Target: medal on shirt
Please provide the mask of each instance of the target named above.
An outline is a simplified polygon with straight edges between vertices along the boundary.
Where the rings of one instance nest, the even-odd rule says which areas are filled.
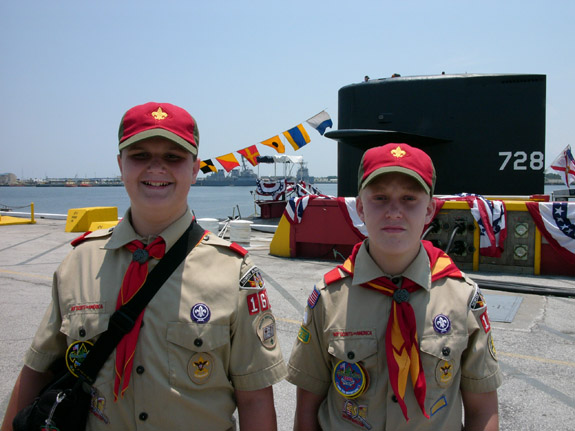
[[[334,385],[337,392],[344,397],[349,399],[353,399],[358,397],[365,392],[368,386],[369,378],[367,373],[363,367],[358,363],[349,363],[344,361],[340,361],[335,365],[332,376]]]
[[[94,343],[87,341],[77,341],[71,344],[70,344],[66,352],[65,359],[66,365],[71,374],[78,378],[76,370],[78,369],[89,352]]]

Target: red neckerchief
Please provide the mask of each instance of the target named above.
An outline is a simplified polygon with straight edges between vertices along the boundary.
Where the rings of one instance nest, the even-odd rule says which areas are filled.
[[[127,269],[117,301],[116,310],[126,303],[135,295],[145,282],[148,274],[148,262],[149,258],[161,259],[164,255],[166,245],[162,237],[158,237],[151,243],[145,247],[141,241],[135,240],[125,246],[133,255],[132,261]],[[117,346],[116,353],[114,395],[115,401],[118,400],[120,383],[122,383],[121,395],[122,397],[129,384],[135,350],[144,312],[143,310],[138,317],[134,326],[131,331],[124,336]]]
[[[363,287],[374,290],[393,298],[392,306],[387,325],[385,343],[390,382],[406,420],[408,421],[407,408],[404,399],[408,376],[410,376],[417,401],[425,417],[429,418],[424,406],[426,390],[426,383],[420,357],[415,316],[413,309],[409,302],[409,295],[422,287],[404,276],[400,289],[386,277],[379,277],[361,285]],[[447,254],[434,246],[428,241],[421,241],[429,257],[432,282],[445,277],[463,278],[462,274]],[[347,274],[353,275],[356,257],[362,243],[361,242],[355,245],[351,255],[343,264],[337,267]]]

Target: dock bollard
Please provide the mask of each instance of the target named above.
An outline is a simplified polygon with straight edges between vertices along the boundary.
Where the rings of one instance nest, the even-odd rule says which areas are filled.
[[[230,241],[245,245],[250,245],[251,226],[252,222],[245,220],[232,220],[230,223]]]
[[[198,224],[203,228],[217,235],[219,230],[219,223],[218,219],[214,218],[200,218],[198,219],[197,220]]]

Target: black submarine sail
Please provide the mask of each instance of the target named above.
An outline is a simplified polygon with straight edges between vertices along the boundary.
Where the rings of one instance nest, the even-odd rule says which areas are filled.
[[[372,147],[392,142],[403,142],[424,149],[433,159],[437,173],[436,194],[472,193],[497,196],[510,195],[527,196],[544,192],[544,180],[546,76],[527,74],[475,74],[445,75],[433,76],[397,77],[371,80],[342,87],[338,94],[338,130],[327,132],[325,136],[338,141],[338,196],[355,196],[357,192],[357,169],[363,152]]]

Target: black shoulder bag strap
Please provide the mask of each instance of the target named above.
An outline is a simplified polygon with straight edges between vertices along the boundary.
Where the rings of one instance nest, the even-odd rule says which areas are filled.
[[[158,263],[149,274],[144,284],[131,300],[112,314],[107,331],[100,336],[80,366],[77,371],[80,380],[92,386],[99,371],[124,335],[131,331],[137,318],[160,288],[173,272],[204,236],[205,231],[194,219],[188,228]]]

